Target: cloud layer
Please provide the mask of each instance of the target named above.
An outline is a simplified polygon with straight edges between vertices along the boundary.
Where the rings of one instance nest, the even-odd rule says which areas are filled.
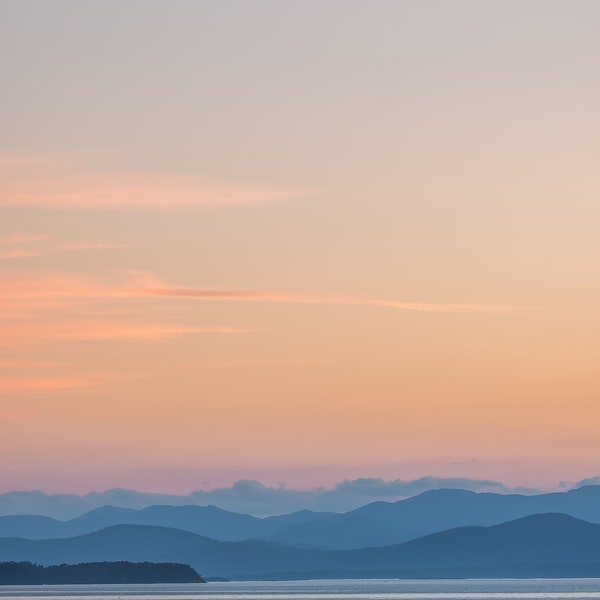
[[[17,514],[40,514],[64,519],[71,518],[100,506],[109,505],[137,509],[156,504],[181,505],[214,505],[227,510],[260,516],[283,514],[305,509],[320,511],[345,512],[369,503],[382,500],[390,502],[413,496],[428,490],[446,488],[464,489],[479,492],[536,494],[541,492],[537,489],[521,488],[511,488],[497,481],[453,478],[424,477],[416,480],[404,481],[399,479],[388,481],[378,478],[361,478],[339,482],[331,489],[318,488],[306,491],[283,487],[270,487],[253,480],[241,480],[228,487],[223,487],[211,490],[199,490],[187,495],[175,495],[144,493],[130,490],[118,489],[92,493],[82,496],[71,494],[46,494],[40,491],[31,491],[10,492],[0,495],[0,515]]]

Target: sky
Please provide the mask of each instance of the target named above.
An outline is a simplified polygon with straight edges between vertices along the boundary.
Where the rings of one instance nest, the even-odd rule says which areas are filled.
[[[1,491],[22,490],[83,494],[117,487],[170,495],[226,487],[241,479],[305,490],[358,478],[408,481],[424,477],[494,480],[511,487],[545,489],[599,475],[600,236],[599,221],[600,95],[600,4],[594,0],[325,0],[52,0],[0,0],[0,423]]]

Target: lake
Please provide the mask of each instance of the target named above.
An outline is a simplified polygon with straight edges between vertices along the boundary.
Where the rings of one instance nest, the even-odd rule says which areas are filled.
[[[130,597],[134,600],[244,600],[366,600],[490,600],[503,599],[518,600],[551,599],[559,600],[600,599],[600,579],[506,579],[484,580],[322,580],[271,582],[217,582],[205,584],[106,585],[14,586],[0,586],[0,600],[34,599],[39,600],[71,600],[75,598],[89,600],[125,600]]]

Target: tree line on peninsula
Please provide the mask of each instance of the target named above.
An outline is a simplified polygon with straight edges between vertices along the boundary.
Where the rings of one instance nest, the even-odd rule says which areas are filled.
[[[92,562],[76,564],[65,564],[45,566],[26,561],[19,562],[12,561],[8,562],[0,562],[0,585],[82,584],[119,584],[142,583],[206,583],[195,569],[186,564],[170,562],[161,563],[145,562],[136,563],[127,561],[103,562]]]

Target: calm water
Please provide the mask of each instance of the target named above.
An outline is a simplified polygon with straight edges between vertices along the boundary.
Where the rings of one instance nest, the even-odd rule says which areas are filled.
[[[241,582],[198,584],[130,585],[18,586],[0,586],[0,600],[19,600],[33,598],[37,600],[71,600],[75,598],[89,600],[125,600],[129,597],[133,600],[282,600],[288,599],[297,600],[490,600],[499,599],[518,600],[551,599],[555,600],[600,599],[600,579],[549,579],[503,580],[325,580],[278,582]]]

